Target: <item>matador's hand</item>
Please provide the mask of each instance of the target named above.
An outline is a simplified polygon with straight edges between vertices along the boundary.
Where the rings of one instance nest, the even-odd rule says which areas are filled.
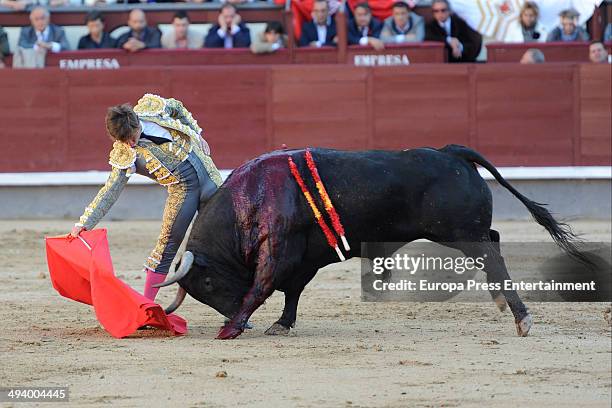
[[[77,226],[75,225],[72,229],[69,235],[69,237],[73,238],[77,238],[80,234],[82,231],[86,230],[85,227],[81,226]]]

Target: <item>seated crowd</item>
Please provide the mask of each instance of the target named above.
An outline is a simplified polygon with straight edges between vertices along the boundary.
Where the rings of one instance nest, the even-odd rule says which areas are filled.
[[[235,5],[254,0],[224,0],[216,22],[204,36],[191,29],[189,15],[184,11],[176,11],[170,23],[172,28],[162,33],[158,27],[148,25],[145,12],[139,8],[130,11],[127,23],[128,30],[116,38],[105,29],[104,15],[98,9],[88,13],[85,20],[88,33],[78,40],[78,49],[120,48],[128,52],[136,52],[149,48],[183,49],[214,48],[250,48],[253,53],[271,53],[287,46],[288,39],[280,22],[269,22],[262,33],[252,36],[248,26],[243,21]],[[449,0],[431,0],[432,19],[428,22],[412,10],[413,2],[398,1],[392,5],[391,15],[382,22],[375,18],[367,1],[357,4],[352,10],[347,7],[348,19],[347,41],[349,45],[369,46],[376,50],[383,50],[387,45],[432,41],[444,43],[449,62],[475,62],[482,48],[482,36],[468,25],[466,21],[451,11]],[[21,29],[17,46],[20,59],[38,59],[38,54],[62,52],[70,48],[63,28],[50,23],[50,12],[43,6],[31,6],[36,0],[0,0],[0,5],[17,10],[32,7],[29,14],[31,25]],[[578,23],[578,13],[572,9],[560,12],[560,24],[548,32],[539,22],[539,10],[537,4],[526,0],[521,8],[518,21],[509,29],[507,38],[509,42],[537,43],[545,41],[554,42],[589,41],[589,35]],[[337,45],[338,37],[334,15],[339,3],[326,0],[314,0],[311,15],[312,19],[303,23],[300,36],[295,40],[299,47],[332,47]],[[589,53],[592,62],[606,62],[609,56],[602,42],[592,42]],[[47,0],[51,6],[78,4],[95,5],[99,3],[113,3],[117,0]],[[521,63],[536,63],[545,61],[545,55],[535,47],[526,52]],[[10,54],[6,33],[0,26],[0,67],[3,66],[2,57]],[[612,37],[612,24],[606,28],[604,42]],[[128,3],[144,2],[137,0],[129,0]],[[196,3],[206,0],[191,0]]]

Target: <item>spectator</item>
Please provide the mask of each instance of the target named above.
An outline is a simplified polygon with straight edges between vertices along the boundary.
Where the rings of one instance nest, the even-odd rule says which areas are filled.
[[[160,43],[161,34],[160,29],[148,27],[145,14],[141,9],[134,9],[129,13],[128,24],[130,30],[119,37],[117,41],[117,47],[130,52],[136,52],[148,48],[161,48],[161,41]]]
[[[80,6],[83,4],[82,0],[47,0],[47,5],[50,7],[73,6]]]
[[[86,23],[88,30],[88,34],[80,38],[78,45],[78,50],[85,49],[116,48],[117,44],[117,40],[109,35],[111,34],[104,31],[104,19],[101,13],[97,11],[92,11],[87,14],[86,19]]]
[[[0,68],[4,68],[5,66],[4,61],[4,57],[9,55],[10,51],[7,34],[6,33],[2,27],[1,25],[0,27]]]
[[[416,14],[411,12],[409,6],[401,0],[393,4],[392,15],[385,20],[381,35],[381,38],[384,43],[420,42],[424,40],[425,34],[425,26],[424,19]]]
[[[267,53],[271,53],[277,51],[278,49],[286,47],[287,41],[282,25],[278,22],[274,21],[267,24],[265,29],[251,45],[251,51],[256,54]]]
[[[523,43],[538,42],[544,42],[546,39],[546,32],[543,26],[539,22],[539,7],[534,1],[526,1],[521,8],[518,21],[510,25],[504,41],[511,42]]]
[[[589,34],[582,28],[577,25],[579,14],[575,9],[568,9],[562,11],[559,15],[561,25],[553,29],[549,34],[547,38],[547,42],[557,42],[561,41],[565,42],[578,41],[589,41]]]
[[[175,13],[172,22],[173,29],[162,34],[161,41],[162,47],[168,49],[186,49],[184,48],[195,49],[202,48],[203,44],[203,39],[201,35],[198,35],[190,29],[190,23],[189,18],[186,12],[181,10]]]
[[[69,47],[63,27],[48,23],[50,19],[50,14],[48,10],[41,6],[35,6],[30,13],[31,26],[21,28],[18,42],[18,46],[24,49],[34,49],[35,51],[44,50],[56,53],[68,49]]]
[[[602,42],[598,41],[592,41],[589,47],[589,58],[592,63],[608,63],[608,54],[607,50]]]
[[[329,13],[329,6],[327,0],[315,0],[313,4],[313,8],[311,13],[312,21],[306,22],[302,25],[302,33],[299,42],[299,46],[321,47],[322,46],[336,46],[337,42],[337,37],[335,21],[331,17]]]
[[[537,64],[544,63],[545,61],[545,57],[542,51],[538,49],[532,48],[526,51],[523,55],[520,61],[521,64]]]
[[[218,18],[218,24],[211,27],[205,39],[205,47],[212,48],[249,48],[251,43],[249,28],[245,24],[241,22],[241,18],[234,5],[230,3],[226,3],[221,7]]]
[[[611,22],[607,24],[607,25],[603,35],[603,42],[605,42],[612,41],[612,22]]]
[[[348,44],[353,45],[370,45],[376,50],[380,50],[384,49],[384,45],[380,38],[382,27],[382,23],[372,16],[371,10],[367,3],[361,3],[356,5],[353,12],[354,18],[348,23]]]
[[[432,6],[433,20],[426,24],[426,32],[425,39],[429,41],[435,41],[445,43],[448,55],[448,61],[453,63],[458,62],[474,62],[480,52],[482,44],[482,36],[468,25],[462,18],[451,12],[448,0],[432,0]]]
[[[11,9],[15,11],[21,11],[25,10],[28,6],[35,3],[35,0],[0,0],[0,6],[6,7]]]

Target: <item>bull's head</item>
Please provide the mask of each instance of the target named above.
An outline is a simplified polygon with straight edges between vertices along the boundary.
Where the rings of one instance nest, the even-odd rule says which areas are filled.
[[[174,277],[158,286],[167,286],[177,281],[184,290],[197,300],[210,306],[228,318],[232,318],[238,311],[244,297],[248,291],[251,283],[245,280],[240,275],[221,267],[209,263],[204,256],[199,254],[195,256],[190,252],[186,251]],[[177,299],[167,311],[174,311],[180,305],[179,296],[184,296],[180,290]]]

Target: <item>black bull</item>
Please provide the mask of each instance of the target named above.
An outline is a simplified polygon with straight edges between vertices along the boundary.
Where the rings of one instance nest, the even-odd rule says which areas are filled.
[[[189,255],[189,265],[182,265],[175,277],[162,286],[178,281],[182,298],[186,292],[199,301],[209,305],[230,319],[218,334],[217,338],[226,339],[240,336],[253,312],[277,289],[285,293],[285,304],[282,317],[265,332],[269,334],[287,333],[295,323],[298,301],[303,289],[321,268],[338,260],[336,253],[329,246],[288,166],[289,155],[295,161],[310,191],[317,192],[303,157],[304,150],[283,150],[265,154],[236,169],[196,217],[186,250]],[[496,179],[525,205],[537,222],[546,228],[556,242],[572,255],[580,256],[572,242],[574,237],[568,226],[557,222],[545,208],[523,196],[510,185],[487,160],[474,150],[462,146],[450,145],[440,149],[422,148],[403,151],[365,151],[355,152],[321,149],[311,150],[321,177],[344,226],[350,247],[347,258],[360,256],[360,242],[409,242],[420,238],[441,243],[452,243],[467,256],[486,256],[485,272],[490,283],[510,279],[499,249],[499,233],[491,229],[492,195],[487,185],[477,171],[476,164],[486,168]],[[525,337],[531,326],[531,315],[515,291],[503,290],[492,294],[501,310],[508,304],[514,316],[518,334]],[[313,193],[320,209],[324,208],[317,194]]]

